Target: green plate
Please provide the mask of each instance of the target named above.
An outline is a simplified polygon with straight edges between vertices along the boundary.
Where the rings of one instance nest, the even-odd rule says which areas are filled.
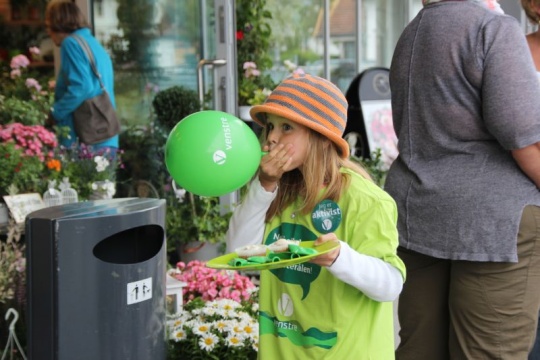
[[[234,252],[209,260],[205,265],[210,268],[230,270],[243,270],[247,271],[260,270],[267,270],[285,267],[305,262],[317,256],[324,254],[333,250],[339,246],[339,242],[326,242],[318,246],[314,246],[314,241],[301,241],[300,246],[307,248],[312,248],[317,250],[317,254],[303,256],[296,258],[261,264],[251,264],[244,266],[232,266],[228,263],[239,256]]]

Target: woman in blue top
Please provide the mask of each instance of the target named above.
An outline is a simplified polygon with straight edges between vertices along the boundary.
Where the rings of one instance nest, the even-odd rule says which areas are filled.
[[[56,125],[69,128],[69,136],[64,136],[59,139],[61,145],[69,147],[76,143],[77,139],[73,123],[73,113],[86,99],[99,95],[102,91],[98,80],[91,68],[88,57],[77,41],[71,35],[76,34],[87,43],[94,56],[95,63],[112,103],[116,108],[114,93],[114,76],[112,64],[110,57],[106,51],[92,35],[88,24],[84,16],[76,4],[63,0],[53,0],[48,4],[45,15],[45,23],[48,34],[56,45],[60,47],[60,70],[57,78],[55,92],[55,99],[51,113]],[[118,134],[108,139],[92,145],[94,149],[101,152],[109,148],[114,156],[118,147]]]

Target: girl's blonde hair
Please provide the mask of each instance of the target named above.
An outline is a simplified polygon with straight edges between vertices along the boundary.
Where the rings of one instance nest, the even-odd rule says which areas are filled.
[[[350,182],[350,176],[339,171],[342,167],[350,169],[371,180],[370,175],[360,165],[340,156],[339,151],[335,143],[317,132],[310,130],[307,152],[307,157],[303,165],[303,173],[296,169],[285,173],[279,181],[277,195],[267,211],[266,216],[266,221],[281,213],[287,207],[293,203],[298,198],[303,200],[298,210],[300,214],[307,214],[323,199],[329,199],[337,202],[343,192],[348,186]],[[262,131],[262,139],[266,139],[266,130]],[[319,192],[324,189],[322,196]]]
[[[521,0],[521,4],[524,11],[526,15],[531,22],[535,24],[539,24],[540,22],[540,17],[534,8],[533,5],[540,6],[540,1],[536,0]]]

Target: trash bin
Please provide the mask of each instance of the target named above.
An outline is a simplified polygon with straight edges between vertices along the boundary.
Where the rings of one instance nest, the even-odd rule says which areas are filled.
[[[126,198],[84,202],[41,209],[28,215],[26,220],[28,313],[28,357],[34,360],[131,360],[166,359],[165,302],[166,243],[165,238],[165,200],[156,199]]]

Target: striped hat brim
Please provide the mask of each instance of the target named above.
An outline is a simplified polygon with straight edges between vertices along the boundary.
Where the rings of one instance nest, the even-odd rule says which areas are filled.
[[[336,135],[337,134],[326,127],[316,122],[305,118],[293,110],[277,103],[270,103],[266,104],[253,106],[249,113],[255,122],[264,127],[266,124],[266,114],[273,114],[287,119],[300,124],[320,133],[328,138],[337,145],[341,157],[344,158],[348,157],[350,152],[348,143],[341,137]]]
[[[294,75],[286,79],[276,87],[266,100],[264,104],[255,106],[251,109],[250,114],[254,121],[264,126],[266,121],[266,113],[275,114],[310,128],[328,138],[338,146],[340,156],[344,158],[349,156],[349,145],[342,137],[347,122],[347,101],[340,89],[328,80],[315,76],[305,74],[303,75]]]

